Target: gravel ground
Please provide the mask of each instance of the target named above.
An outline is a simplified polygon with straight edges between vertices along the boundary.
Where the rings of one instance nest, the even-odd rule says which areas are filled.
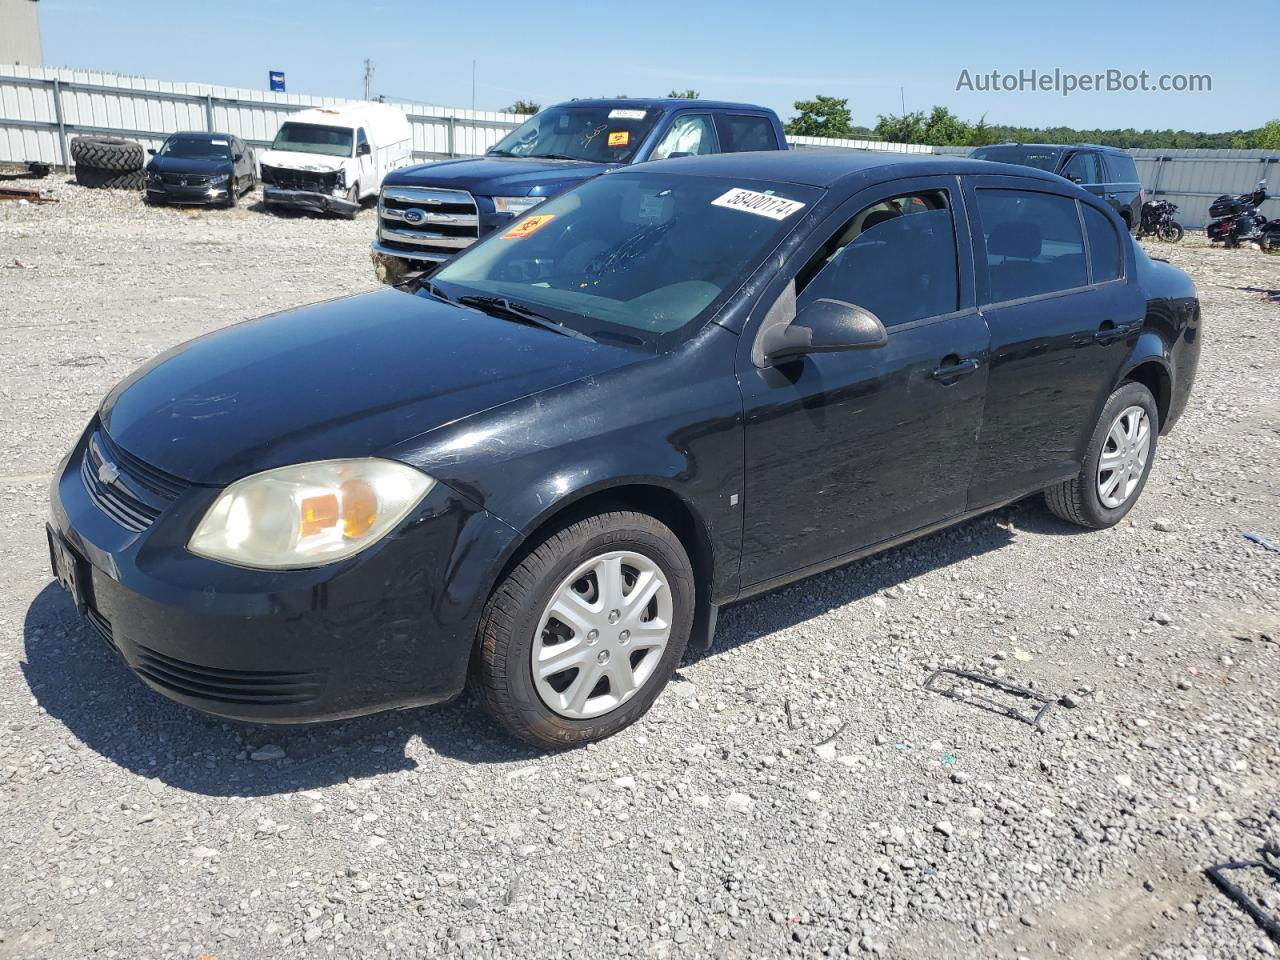
[[[1208,249],[1201,238],[1151,248],[1193,274],[1205,304],[1205,347],[1192,404],[1166,441],[1141,503],[1117,529],[1085,534],[1058,522],[1033,500],[724,612],[713,651],[690,660],[644,722],[590,749],[546,756],[507,741],[471,701],[313,728],[271,729],[220,723],[149,693],[78,618],[50,577],[42,527],[50,473],[109,387],[150,355],[197,334],[282,307],[375,287],[366,251],[374,214],[346,220],[270,216],[247,204],[232,212],[143,208],[136,196],[79,190],[57,175],[44,182],[62,202],[38,206],[0,202],[0,349],[5,463],[0,468],[0,869],[0,957],[245,958],[272,957],[762,957],[767,956],[1237,958],[1280,954],[1266,935],[1204,879],[1203,868],[1222,859],[1255,859],[1265,841],[1280,842],[1280,557],[1243,538],[1251,530],[1280,542],[1280,257]],[[982,670],[1068,698],[1036,729],[966,699],[923,691],[929,669],[942,665]],[[1280,885],[1255,888],[1280,914]]]

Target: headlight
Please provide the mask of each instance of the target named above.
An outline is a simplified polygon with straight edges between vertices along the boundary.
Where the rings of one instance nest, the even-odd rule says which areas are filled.
[[[228,183],[230,179],[230,174],[223,174],[221,175],[215,175],[210,178],[210,182],[214,185],[220,185]]]
[[[237,565],[271,569],[315,567],[350,557],[381,539],[417,505],[436,482],[432,478],[405,464],[379,459],[319,461],[274,469],[236,481],[224,490],[202,518],[187,546],[192,553]]]
[[[496,212],[509,213],[513,215],[520,215],[543,201],[546,197],[527,196],[523,197],[492,197]]]

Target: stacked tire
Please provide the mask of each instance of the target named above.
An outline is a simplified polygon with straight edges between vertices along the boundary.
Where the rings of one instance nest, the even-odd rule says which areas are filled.
[[[84,136],[71,139],[70,148],[77,183],[90,188],[143,189],[145,178],[146,151],[139,142],[111,137],[97,137]]]

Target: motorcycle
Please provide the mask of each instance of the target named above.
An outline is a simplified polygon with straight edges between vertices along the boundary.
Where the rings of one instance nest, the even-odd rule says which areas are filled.
[[[1184,229],[1173,217],[1179,207],[1171,202],[1162,200],[1151,200],[1145,202],[1142,207],[1139,227],[1137,232],[1138,236],[1154,236],[1166,242],[1179,242],[1184,235]]]
[[[1209,212],[1212,220],[1206,228],[1206,234],[1211,243],[1221,243],[1228,248],[1238,247],[1243,243],[1257,244],[1264,249],[1280,240],[1280,237],[1273,236],[1272,227],[1258,209],[1268,196],[1265,188],[1267,180],[1261,180],[1253,192],[1236,196],[1222,195],[1211,204]]]

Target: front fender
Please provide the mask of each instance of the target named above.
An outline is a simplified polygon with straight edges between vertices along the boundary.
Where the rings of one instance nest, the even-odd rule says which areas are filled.
[[[732,370],[737,336],[712,323],[705,331],[678,350],[557,387],[445,425],[387,452],[387,456],[411,464],[437,478],[519,531],[522,540],[582,499],[615,488],[651,487],[675,496],[699,522],[711,553],[711,595],[721,597],[735,593],[742,531],[741,514],[744,461],[741,399]]]

